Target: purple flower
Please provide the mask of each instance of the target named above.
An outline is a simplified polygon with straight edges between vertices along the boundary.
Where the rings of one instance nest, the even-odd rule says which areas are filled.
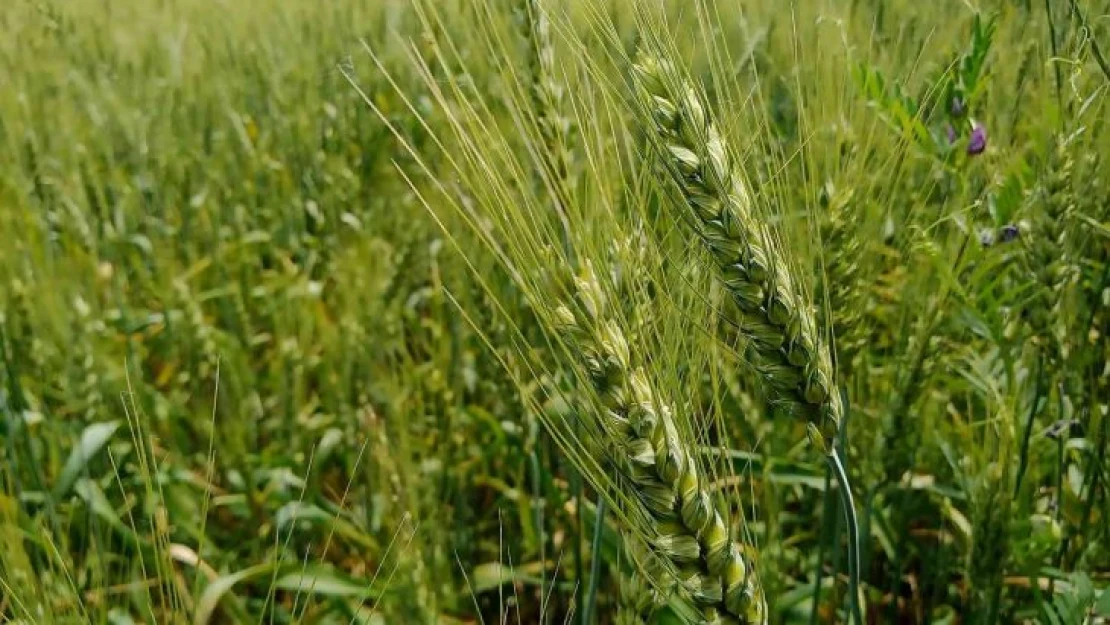
[[[1011,224],[1006,224],[1000,230],[1000,236],[999,238],[1001,242],[1009,242],[1018,238],[1020,231],[1017,225]]]
[[[967,151],[967,155],[977,155],[981,153],[985,150],[987,143],[987,134],[984,126],[978,124],[974,124],[968,144]]]
[[[949,123],[946,128],[946,134],[949,144],[955,143],[957,137],[955,128]]]

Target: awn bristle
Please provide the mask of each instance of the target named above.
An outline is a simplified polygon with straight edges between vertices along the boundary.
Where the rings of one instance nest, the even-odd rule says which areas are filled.
[[[804,304],[788,266],[765,225],[753,214],[751,197],[733,164],[726,144],[694,88],[679,76],[673,65],[665,61],[647,57],[633,67],[667,169],[679,187],[693,224],[707,247],[739,309],[740,332],[749,340],[746,357],[770,389],[769,398],[787,411],[806,418],[811,437],[825,452],[830,452],[839,427],[842,409],[835,386],[830,354],[817,333],[813,315]]]
[[[676,425],[674,409],[663,400],[643,370],[632,363],[632,351],[621,327],[608,316],[606,297],[589,265],[575,282],[579,304],[577,316],[568,306],[558,308],[560,327],[583,360],[605,409],[604,427],[610,439],[610,458],[626,471],[653,529],[648,541],[653,555],[672,565],[679,578],[675,579],[692,605],[700,609],[708,622],[765,623],[766,605],[756,569],[740,543],[732,539],[725,520],[715,506],[692,449],[681,436]]]

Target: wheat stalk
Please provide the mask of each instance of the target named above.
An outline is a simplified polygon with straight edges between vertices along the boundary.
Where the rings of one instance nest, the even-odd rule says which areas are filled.
[[[740,311],[740,330],[749,341],[746,357],[769,388],[769,398],[787,411],[806,418],[811,439],[827,452],[831,452],[841,418],[841,404],[835,388],[830,354],[818,335],[812,313],[803,303],[789,267],[764,224],[752,213],[752,199],[734,166],[726,144],[694,88],[688,84],[668,61],[646,55],[633,66],[636,81],[666,168],[681,191],[688,214]]]
[[[765,623],[766,606],[756,569],[740,544],[731,538],[728,526],[715,505],[699,469],[693,449],[679,434],[674,408],[661,397],[642,368],[633,363],[633,352],[622,329],[607,312],[606,296],[588,263],[574,283],[578,304],[574,310],[565,305],[558,308],[559,329],[577,352],[601,401],[604,414],[604,428],[610,442],[609,459],[627,472],[652,529],[649,542],[653,556],[669,564],[687,598],[711,622]]]

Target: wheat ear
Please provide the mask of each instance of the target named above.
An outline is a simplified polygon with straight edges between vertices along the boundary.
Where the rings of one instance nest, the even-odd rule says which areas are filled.
[[[539,136],[539,161],[536,165],[537,182],[560,222],[563,251],[573,264],[574,254],[567,211],[572,184],[571,177],[571,147],[572,123],[564,113],[564,96],[567,90],[556,70],[555,46],[552,40],[550,20],[539,0],[519,0],[518,10],[521,20],[523,38],[527,45],[528,82],[527,87],[529,102]]]
[[[770,389],[769,398],[781,407],[806,419],[811,437],[824,451],[831,452],[843,411],[835,388],[831,359],[827,348],[819,338],[813,317],[796,288],[789,268],[764,224],[753,214],[750,196],[739,174],[735,171],[728,148],[694,88],[683,79],[668,61],[643,56],[634,66],[638,87],[666,168],[681,191],[688,216],[712,256],[724,282],[740,310],[740,331],[750,340],[746,356]]]
[[[693,449],[683,440],[676,425],[674,409],[662,399],[643,370],[633,363],[633,355],[622,329],[607,313],[606,297],[588,264],[575,282],[578,305],[575,312],[565,305],[558,308],[560,330],[582,360],[605,411],[604,426],[610,441],[610,459],[627,473],[652,527],[649,543],[653,556],[669,564],[690,603],[701,611],[708,622],[733,623],[766,623],[766,605],[756,570],[740,544],[731,537],[726,522],[717,509],[699,469]]]
[[[820,224],[822,246],[836,253],[823,255],[822,265],[824,276],[816,301],[827,301],[829,308],[828,320],[835,336],[835,361],[838,370],[844,375],[852,369],[856,355],[867,349],[869,328],[873,325],[865,318],[866,304],[866,291],[861,285],[861,262],[865,253],[863,243],[855,228],[860,212],[857,201],[848,193],[839,192],[830,185],[824,191],[828,204]]]
[[[568,174],[567,139],[570,133],[570,121],[562,114],[565,88],[556,71],[555,62],[555,49],[551,36],[549,19],[538,0],[523,0],[521,10],[524,20],[524,36],[528,44],[529,95],[542,141],[550,159],[549,165],[556,180],[564,180]]]

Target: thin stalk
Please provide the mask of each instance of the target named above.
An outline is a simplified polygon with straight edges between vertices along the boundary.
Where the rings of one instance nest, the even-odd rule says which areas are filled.
[[[591,559],[590,576],[587,587],[585,599],[582,611],[582,623],[586,625],[590,623],[595,603],[600,575],[600,547],[606,504],[603,498],[598,499],[594,530],[591,542]]]
[[[1073,12],[1078,19],[1081,26],[1088,32],[1088,41],[1091,47],[1092,53],[1095,58],[1096,62],[1108,80],[1110,80],[1110,66],[1101,51],[1095,38],[1093,33],[1088,25],[1085,17],[1075,0],[1071,0],[1071,7]]]
[[[850,600],[849,605],[853,620],[859,625],[864,625],[859,602],[859,544],[858,521],[848,476],[840,456],[843,450],[835,449],[826,457],[841,492],[841,502],[845,513],[848,535],[848,567]]]
[[[821,523],[822,530],[818,544],[814,577],[814,587],[812,599],[812,607],[810,615],[810,625],[817,625],[818,619],[824,567],[824,552],[826,543],[830,541],[829,520],[833,514],[833,501],[831,484],[833,471],[831,466],[826,466]]]
[[[1061,541],[1055,560],[1059,567],[1065,564],[1064,560],[1068,553],[1072,538],[1076,536],[1087,537],[1091,518],[1091,511],[1094,505],[1097,494],[1097,482],[1100,475],[1098,469],[1104,461],[1104,443],[1106,436],[1106,424],[1108,420],[1103,419],[1099,440],[1096,444],[1097,453],[1094,462],[1088,466],[1085,472],[1079,498],[1082,503],[1082,511],[1078,530],[1074,533],[1068,532]]]
[[[1043,395],[1043,354],[1038,350],[1037,354],[1034,397],[1029,409],[1019,455],[1019,461],[1014,489],[1015,499],[1020,491],[1027,465],[1029,448],[1033,429],[1034,421],[1038,406]]]
[[[1062,114],[1063,108],[1062,96],[1063,92],[1061,71],[1058,62],[1058,52],[1056,38],[1056,31],[1051,6],[1050,0],[1045,0],[1044,5],[1048,23],[1050,44],[1052,55],[1052,63],[1054,74],[1058,107]]]
[[[859,524],[850,482],[842,459],[846,458],[845,446],[848,439],[848,430],[852,414],[851,406],[846,388],[841,387],[840,392],[841,404],[843,408],[843,422],[834,449],[833,463],[838,484],[842,492],[842,504],[844,508],[848,533],[849,587],[851,594],[850,608],[859,625],[864,624],[859,603],[859,583],[861,572],[861,558]]]
[[[544,500],[542,486],[540,461],[535,449],[535,445],[531,445],[528,453],[531,476],[531,486],[533,493],[532,510],[539,552],[541,584],[541,590],[546,587],[546,542],[544,516]]]
[[[841,506],[844,512],[848,535],[848,544],[849,608],[853,621],[859,625],[864,625],[859,600],[860,559],[859,540],[859,522],[856,511],[849,478],[842,459],[850,412],[846,394],[841,392],[844,409],[844,419],[835,445],[826,457],[826,467],[824,509],[822,516],[822,527],[826,526],[831,515],[832,502],[830,481],[834,478],[841,494]],[[810,617],[811,625],[816,624],[820,597],[823,559],[823,549],[828,535],[823,535],[818,547],[818,558],[812,609]],[[838,530],[834,528],[832,535],[835,541]],[[833,572],[834,578],[838,567],[834,566]]]
[[[584,505],[582,480],[577,470],[571,469],[569,473],[571,494],[575,502],[575,520],[576,526],[574,546],[575,558],[575,579],[577,584],[585,578],[584,563],[583,534],[585,528],[584,513]],[[579,614],[579,625],[588,625],[586,612],[582,610]]]
[[[1055,517],[1058,522],[1062,519],[1062,506],[1063,480],[1066,466],[1065,447],[1066,439],[1070,429],[1070,424],[1066,424],[1060,429],[1062,430],[1057,438],[1057,460],[1055,493],[1056,491],[1056,504]],[[1063,385],[1061,384],[1059,388],[1059,401],[1060,405],[1058,414],[1064,415]]]
[[[4,325],[0,323],[0,372],[4,373],[6,380],[8,389],[8,393],[0,393],[0,414],[5,420],[3,431],[7,448],[7,457],[12,459],[13,465],[10,474],[15,485],[14,493],[19,493],[23,492],[21,475],[13,469],[20,454],[16,447],[16,436],[21,430],[22,421],[15,416],[23,409],[20,405],[13,406],[9,405],[8,396],[12,397],[14,403],[22,403],[22,396],[16,375],[10,368],[6,345],[6,334]],[[37,479],[41,479],[39,471],[31,471],[32,475]],[[53,506],[53,501],[47,505]]]
[[[1058,524],[1063,520],[1063,481],[1066,465],[1066,458],[1065,453],[1066,439],[1066,428],[1057,439],[1057,463],[1056,472],[1055,495],[1056,499],[1054,517]],[[1064,549],[1059,549],[1055,555],[1053,565],[1058,568],[1060,566],[1065,554]],[[1063,541],[1061,541],[1061,547],[1063,547]]]

